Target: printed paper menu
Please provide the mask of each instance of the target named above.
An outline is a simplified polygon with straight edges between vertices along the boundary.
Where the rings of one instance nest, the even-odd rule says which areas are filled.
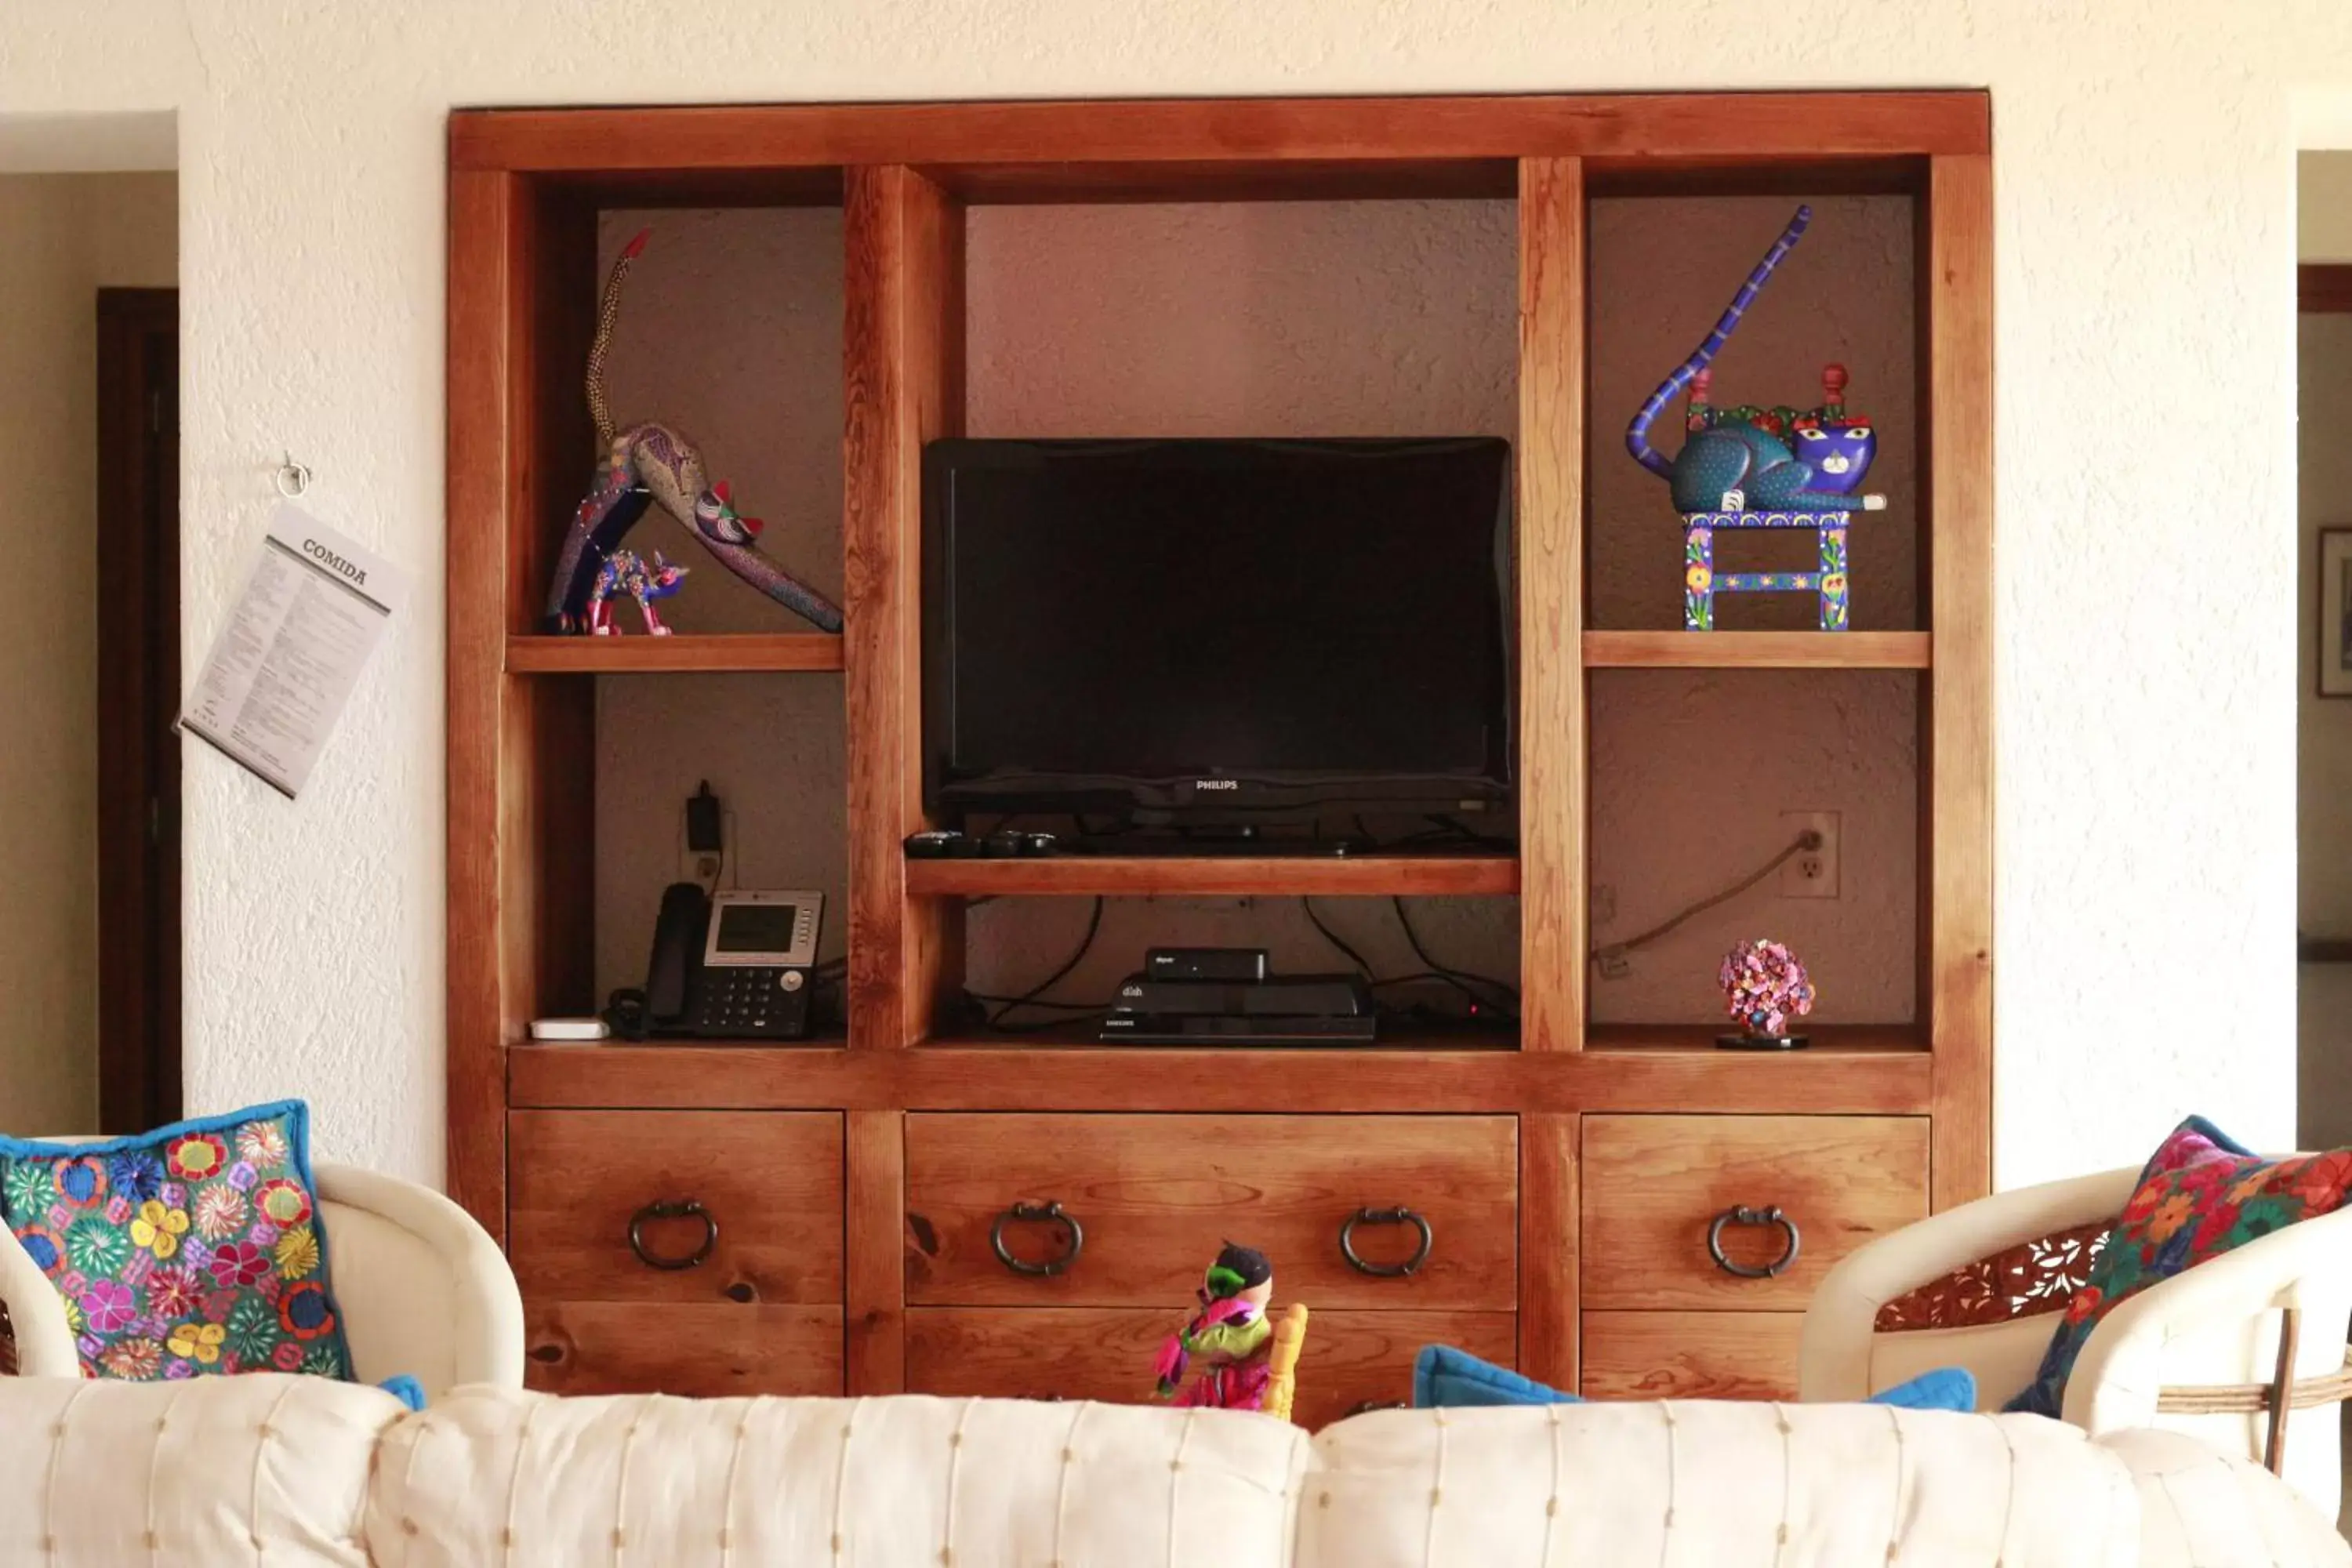
[[[257,560],[212,648],[180,718],[181,729],[208,742],[291,799],[301,789],[367,662],[409,592],[407,578],[384,560],[289,505],[280,505],[273,516]]]

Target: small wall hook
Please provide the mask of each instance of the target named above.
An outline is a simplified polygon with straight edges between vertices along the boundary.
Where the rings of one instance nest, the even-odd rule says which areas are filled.
[[[279,493],[289,499],[297,499],[303,495],[310,486],[312,478],[311,472],[307,466],[296,463],[288,451],[274,474],[273,481]]]

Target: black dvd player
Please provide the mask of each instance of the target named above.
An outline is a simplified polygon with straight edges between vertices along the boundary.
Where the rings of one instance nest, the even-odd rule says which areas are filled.
[[[1295,1016],[1114,1013],[1103,1018],[1098,1037],[1105,1042],[1183,1046],[1325,1046],[1367,1044],[1377,1038],[1374,1016]]]
[[[1158,979],[1145,973],[1129,975],[1119,986],[1113,1011],[1119,1013],[1171,1016],[1210,1015],[1256,1017],[1333,1016],[1345,1017],[1370,1016],[1374,1009],[1370,990],[1360,976],[1349,973],[1273,977],[1247,982]]]

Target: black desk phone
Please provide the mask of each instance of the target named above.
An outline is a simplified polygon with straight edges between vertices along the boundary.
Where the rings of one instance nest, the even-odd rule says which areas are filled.
[[[696,882],[669,885],[663,895],[645,993],[647,1032],[657,1037],[766,1039],[800,1039],[809,1035],[814,964],[822,918],[823,894],[814,891],[723,891],[709,895]]]

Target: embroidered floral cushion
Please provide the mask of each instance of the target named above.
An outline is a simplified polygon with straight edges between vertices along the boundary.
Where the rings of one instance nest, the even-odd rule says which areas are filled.
[[[139,1381],[264,1371],[298,1372],[352,1381],[351,1359],[329,1279],[327,1239],[319,1217],[308,1150],[307,1106],[286,1101],[99,1143],[37,1143],[0,1137],[0,1218],[60,1290],[86,1377]]]
[[[2266,1161],[2236,1143],[2202,1118],[2190,1117],[2171,1134],[2151,1158],[2083,1287],[2074,1294],[2033,1382],[2004,1408],[2059,1417],[2065,1386],[2074,1363],[2101,1321],[2121,1302],[2208,1259],[2303,1220],[2332,1212],[2345,1203],[2352,1182],[2352,1149]]]

